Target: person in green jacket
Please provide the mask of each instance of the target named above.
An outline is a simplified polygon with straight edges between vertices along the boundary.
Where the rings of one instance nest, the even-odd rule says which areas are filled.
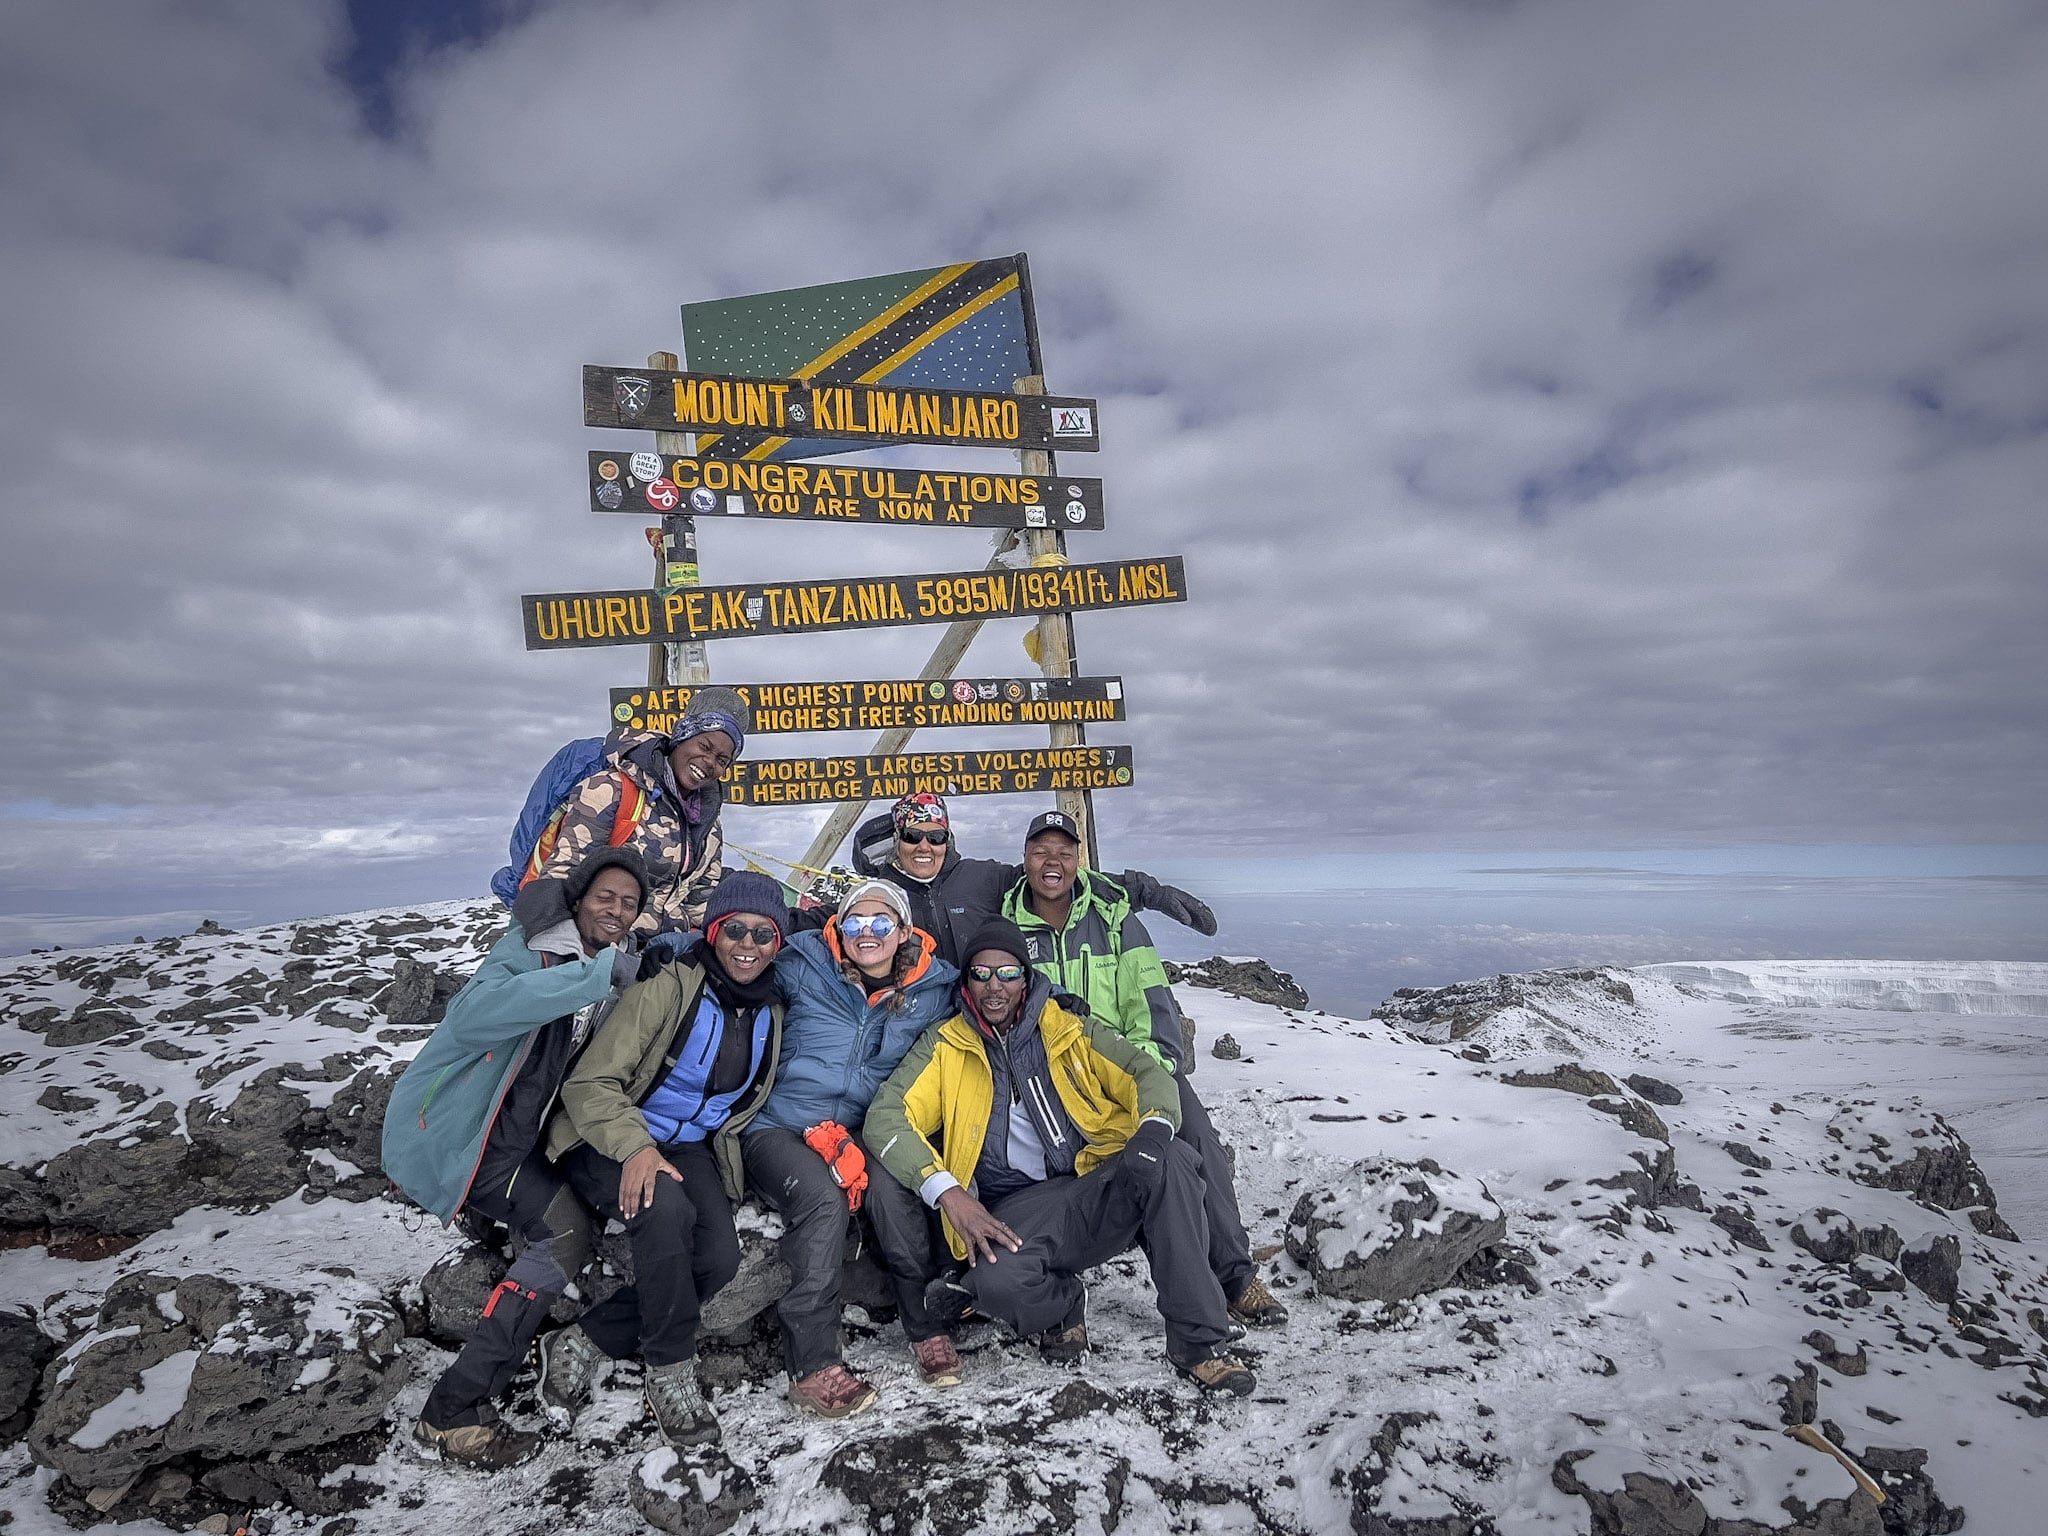
[[[1172,1365],[1204,1389],[1246,1395],[1256,1386],[1252,1371],[1228,1352],[1229,1323],[1224,1293],[1208,1267],[1199,1158],[1175,1133],[1180,1105],[1172,1076],[1155,1058],[1070,1004],[1025,964],[1025,940],[1014,924],[997,918],[979,928],[962,951],[968,964],[956,1014],[926,1032],[879,1090],[867,1114],[867,1141],[893,1179],[939,1213],[952,1254],[968,1268],[927,1282],[927,1310],[949,1325],[971,1308],[1036,1338],[1047,1360],[1075,1363],[1087,1351],[1085,1271],[1139,1243],[1148,1257]]]
[[[791,922],[781,885],[757,871],[729,871],[707,898],[706,934],[627,993],[561,1086],[561,1108],[549,1125],[546,1149],[578,1196],[603,1215],[623,1223],[631,1247],[635,1284],[542,1341],[541,1397],[552,1410],[571,1415],[587,1400],[599,1357],[638,1353],[645,1362],[645,1398],[661,1434],[673,1446],[717,1441],[721,1430],[696,1376],[696,1334],[702,1305],[735,1276],[741,1257],[732,1211],[744,1188],[737,1134],[755,1117],[775,1081],[785,1015],[769,976]]]
[[[536,1454],[541,1438],[503,1423],[494,1408],[553,1305],[590,1256],[593,1229],[590,1211],[542,1156],[538,1144],[560,1083],[603,1011],[634,978],[641,960],[627,937],[648,890],[644,870],[634,850],[605,848],[576,865],[565,882],[568,918],[530,935],[515,920],[448,1007],[441,1022],[393,1088],[381,1137],[383,1171],[413,1200],[447,1224],[464,1211],[501,1223],[523,1239],[524,1247],[488,1300],[476,1330],[429,1394],[413,1432],[422,1452],[488,1471],[514,1465]]]
[[[1189,1081],[1193,1065],[1164,967],[1147,931],[1118,887],[1098,880],[1080,864],[1080,835],[1071,817],[1057,810],[1040,814],[1027,827],[1022,876],[1003,901],[1002,915],[1018,925],[1030,949],[1030,964],[1086,1004],[1091,1016],[1103,1021],[1174,1074],[1180,1105],[1178,1137],[1196,1150],[1202,1166],[1210,1268],[1230,1301],[1230,1317],[1240,1326],[1274,1327],[1287,1322],[1288,1312],[1258,1277],[1233,1185],[1231,1167],[1219,1136]]]

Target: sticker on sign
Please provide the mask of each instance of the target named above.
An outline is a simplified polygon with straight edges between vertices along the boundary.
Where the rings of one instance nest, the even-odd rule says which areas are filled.
[[[1087,438],[1095,436],[1091,408],[1083,406],[1056,406],[1051,410],[1052,434],[1053,438]]]

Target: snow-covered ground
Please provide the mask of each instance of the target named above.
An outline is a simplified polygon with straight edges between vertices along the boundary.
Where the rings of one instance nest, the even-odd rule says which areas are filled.
[[[1201,1043],[1196,1083],[1238,1156],[1239,1200],[1292,1324],[1247,1340],[1261,1379],[1252,1399],[1213,1402],[1171,1376],[1136,1255],[1098,1271],[1091,1290],[1092,1355],[1079,1371],[1049,1367],[1028,1347],[973,1335],[966,1384],[942,1393],[918,1385],[897,1328],[852,1327],[849,1359],[882,1388],[879,1410],[839,1425],[796,1420],[781,1398],[782,1377],[734,1362],[713,1393],[728,1452],[761,1493],[742,1531],[1587,1532],[1589,1500],[1559,1485],[1618,1490],[1631,1472],[1691,1487],[1709,1516],[1781,1527],[1855,1486],[1840,1465],[1782,1434],[1788,1385],[1817,1366],[1817,1414],[1852,1452],[1903,1465],[1919,1449],[1939,1499],[1968,1510],[1966,1531],[2025,1536],[2047,1496],[2048,1214],[2035,1187],[2048,1095],[2048,1020],[1983,1008],[1967,1019],[1755,1000],[1762,977],[1807,967],[1706,966],[1733,984],[1635,973],[1624,1002],[1608,984],[1574,981],[1457,1039],[1433,1044],[1380,1019],[1349,1020],[1183,986]],[[379,1029],[370,996],[399,956],[469,964],[488,935],[483,908],[345,919],[310,974],[355,979],[349,998],[305,1008],[279,989],[293,928],[187,941],[175,955],[113,946],[81,963],[134,969],[107,994],[137,1025],[70,1048],[45,1044],[50,1017],[77,1018],[97,995],[54,973],[72,955],[27,957],[0,979],[0,1163],[25,1171],[87,1136],[134,1136],[144,1120],[186,1126],[272,1068],[300,1064],[315,1098],[346,1072],[415,1050],[418,1031]],[[0,1296],[69,1343],[120,1274],[209,1274],[290,1289],[340,1262],[348,1288],[398,1298],[455,1239],[398,1204],[292,1195],[246,1211],[203,1206],[111,1257],[62,1259],[35,1245],[0,1252]],[[375,1459],[349,1472],[382,1490],[353,1516],[357,1533],[628,1532],[646,1528],[624,1498],[641,1456],[658,1444],[639,1409],[636,1369],[620,1365],[575,1431],[526,1467],[488,1479],[414,1461],[402,1438],[446,1352],[417,1337],[404,1345],[417,1366]],[[1280,1246],[1295,1202],[1370,1158],[1432,1159],[1497,1200],[1537,1290],[1511,1272],[1389,1306],[1321,1298]],[[2021,1240],[1985,1236],[1969,1218],[1857,1180],[1896,1149],[1941,1141],[1932,1110],[1969,1138]],[[1829,1266],[1792,1241],[1847,1225],[1896,1233],[1901,1264],[1951,1238],[1961,1256],[1956,1300],[1942,1306],[1880,1258]],[[1567,1061],[1675,1085],[1678,1105],[1509,1083]],[[44,1504],[50,1476],[17,1445],[0,1453],[0,1502],[32,1536],[70,1530]],[[248,1007],[165,1022],[160,1014],[238,983]],[[275,1531],[334,1531],[325,1519],[275,1511]],[[1222,1061],[1208,1049],[1227,1032],[1242,1054]],[[116,1529],[152,1536],[168,1527],[147,1518]],[[1629,1185],[1661,1187],[1652,1208]]]

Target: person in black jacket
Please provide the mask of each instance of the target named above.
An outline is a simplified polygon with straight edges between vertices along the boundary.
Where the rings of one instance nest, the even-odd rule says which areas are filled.
[[[887,880],[907,893],[915,926],[934,936],[940,956],[956,967],[961,964],[960,946],[982,925],[999,914],[1004,896],[1024,874],[1022,865],[995,860],[963,858],[955,845],[944,800],[934,792],[922,791],[904,795],[888,812],[865,820],[854,833],[854,869],[863,877]],[[1129,896],[1133,908],[1154,911],[1211,937],[1218,930],[1213,912],[1196,897],[1140,871],[1128,870],[1109,878]],[[798,913],[798,926],[820,927],[832,916],[832,908],[822,907]]]

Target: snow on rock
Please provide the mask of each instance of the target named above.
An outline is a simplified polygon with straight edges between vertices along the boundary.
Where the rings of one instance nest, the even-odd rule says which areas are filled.
[[[715,1536],[730,1529],[760,1502],[753,1478],[715,1446],[691,1446],[679,1450],[664,1445],[642,1457],[627,1488],[632,1505],[653,1528],[679,1536]]]
[[[643,1409],[637,1363],[604,1365],[590,1407],[530,1463],[485,1480],[415,1459],[404,1436],[501,1255],[385,1196],[376,1161],[384,1093],[502,921],[488,904],[451,905],[12,961],[0,978],[0,1227],[0,1294],[33,1310],[26,1330],[0,1328],[0,1390],[14,1339],[41,1365],[16,1415],[55,1430],[64,1476],[0,1447],[0,1501],[26,1536],[117,1520],[137,1536],[280,1506],[271,1528],[439,1536],[465,1529],[628,1535],[753,1494],[726,1522],[739,1536],[1187,1531],[1477,1533],[1874,1531],[1841,1464],[1783,1434],[1804,1425],[1842,1447],[1883,1486],[1885,1532],[2032,1530],[2048,1483],[2037,1449],[2048,1407],[2048,1250],[1983,1223],[1995,1179],[2023,1232],[2048,1035],[2020,1015],[1956,1027],[1913,1016],[1736,1002],[1617,969],[1488,980],[1400,998],[1366,1021],[1214,990],[1191,994],[1207,1041],[1229,1033],[1239,1057],[1196,1056],[1194,1082],[1235,1156],[1237,1193],[1265,1279],[1293,1317],[1240,1343],[1260,1382],[1249,1399],[1206,1397],[1170,1371],[1144,1255],[1132,1251],[1090,1271],[1090,1355],[1074,1370],[985,1324],[962,1337],[967,1381],[948,1392],[922,1386],[882,1290],[847,1307],[847,1361],[881,1392],[875,1409],[839,1424],[799,1420],[786,1402],[774,1313],[773,1221],[742,1210],[757,1271],[702,1342],[701,1375],[723,1426],[722,1462],[665,1452]],[[1458,1221],[1495,1209],[1501,1232],[1434,1289],[1375,1307],[1319,1290],[1320,1240],[1291,1255],[1288,1214],[1371,1165],[1456,1171]],[[162,1428],[115,1428],[96,1452],[65,1440],[118,1398],[137,1414],[177,1354],[197,1355],[184,1405]],[[239,1428],[302,1408],[300,1450],[219,1449]],[[1965,1128],[1983,1166],[1901,1172]],[[1995,1062],[1997,1089],[1955,1106],[1955,1063]],[[586,1300],[624,1278],[616,1241],[607,1239]],[[539,1418],[528,1375],[505,1407],[516,1424]],[[162,1440],[191,1431],[211,1438],[164,1460]],[[118,1502],[84,1502],[148,1462]],[[1375,1211],[1357,1197],[1345,1209],[1362,1234]]]
[[[219,1459],[267,1455],[334,1440],[376,1423],[410,1371],[397,1346],[404,1332],[398,1315],[374,1292],[329,1278],[316,1290],[294,1294],[200,1274],[179,1278],[145,1273],[126,1276],[108,1290],[94,1326],[51,1372],[27,1439],[35,1457],[83,1487],[120,1486],[148,1468],[190,1454]],[[179,1322],[169,1319],[157,1300],[166,1289],[175,1293]]]
[[[1972,1156],[1968,1145],[1940,1115],[1929,1110],[1919,1100],[1910,1098],[1894,1104],[1859,1098],[1843,1106],[1830,1121],[1825,1134],[1840,1146],[1825,1157],[1826,1167],[1866,1185],[1905,1192],[1928,1207],[1965,1213],[1978,1230],[1992,1236],[2012,1237],[2011,1231],[1997,1213],[1995,1192]]]
[[[1297,1200],[1286,1231],[1286,1250],[1307,1269],[1318,1293],[1353,1301],[1402,1301],[1447,1284],[1466,1262],[1505,1237],[1506,1218],[1481,1181],[1446,1171],[1430,1158],[1411,1164],[1378,1158],[1355,1165],[1329,1188],[1304,1193]]]
[[[1666,963],[1635,967],[1635,974],[1659,979],[1696,995],[1781,1007],[1821,1007],[1989,1015],[2048,1015],[2048,963],[2014,962],[1921,963],[1890,961],[1710,961]]]

